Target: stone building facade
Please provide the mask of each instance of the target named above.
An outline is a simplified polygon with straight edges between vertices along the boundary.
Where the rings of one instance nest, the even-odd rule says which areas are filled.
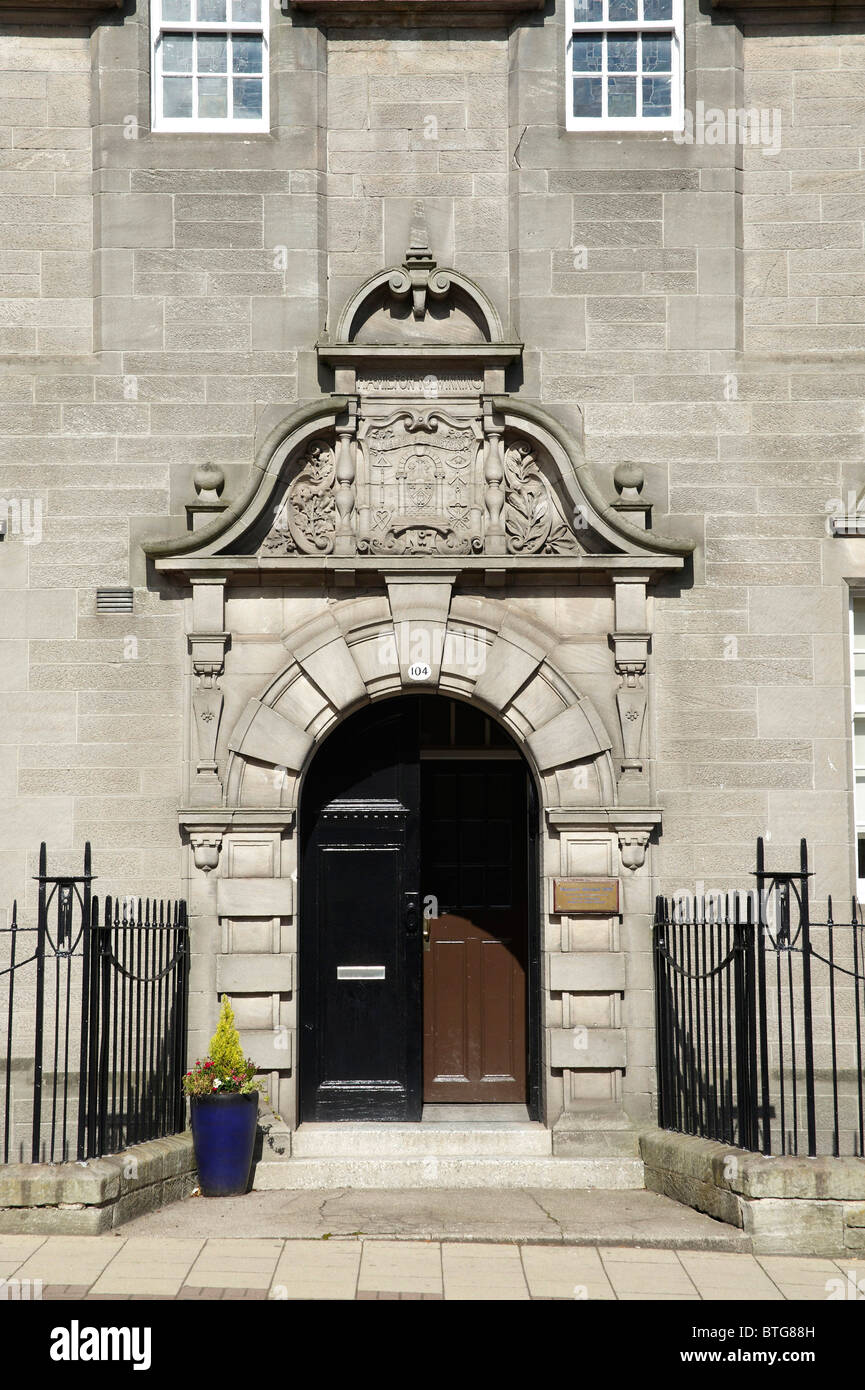
[[[536,1118],[552,1130],[590,1104],[648,1119],[655,1095],[650,913],[655,892],[747,882],[759,833],[780,862],[809,837],[819,895],[855,889],[857,852],[849,638],[851,592],[865,580],[865,555],[854,517],[861,484],[865,274],[863,11],[856,6],[685,2],[681,36],[685,116],[677,129],[568,128],[567,5],[305,1],[269,13],[269,129],[152,129],[152,28],[147,3],[3,3],[0,90],[0,424],[8,531],[2,545],[2,897],[26,900],[39,839],[72,865],[89,838],[102,891],[183,892],[190,902],[193,948],[190,1049],[203,1050],[225,990],[283,1117],[298,1119],[303,780],[332,732],[372,703],[427,691],[482,711],[525,760],[536,800],[535,922]],[[571,916],[554,897],[557,880],[617,880],[620,910]],[[96,590],[129,588],[132,613],[99,612]]]

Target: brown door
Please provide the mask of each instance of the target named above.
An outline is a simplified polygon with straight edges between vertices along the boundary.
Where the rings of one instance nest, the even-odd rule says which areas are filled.
[[[527,774],[521,761],[423,762],[422,766],[422,896],[426,905],[436,899],[440,916],[424,919],[424,1102],[521,1102],[526,1100],[527,821]]]

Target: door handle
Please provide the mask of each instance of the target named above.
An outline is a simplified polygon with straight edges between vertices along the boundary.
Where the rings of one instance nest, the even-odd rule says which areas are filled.
[[[405,925],[407,934],[412,936],[417,933],[419,917],[419,893],[415,892],[407,892],[405,895]]]

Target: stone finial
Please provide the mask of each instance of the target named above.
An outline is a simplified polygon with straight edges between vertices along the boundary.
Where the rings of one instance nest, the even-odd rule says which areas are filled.
[[[220,499],[225,485],[225,474],[221,467],[210,461],[205,461],[197,466],[193,472],[192,479],[196,495],[195,501],[186,504],[187,522],[187,530],[194,531],[212,521],[215,515],[225,510],[227,504]]]
[[[640,497],[645,481],[645,473],[642,465],[633,461],[626,460],[619,463],[614,470],[613,479],[618,498],[611,504],[618,512],[628,515],[631,522],[641,529],[649,529],[652,507],[652,503]]]
[[[436,272],[437,263],[432,254],[423,200],[418,200],[414,205],[408,245],[403,264],[390,277],[389,286],[394,295],[401,297],[411,293],[413,318],[421,321],[426,313],[428,294],[440,299],[449,292],[451,285],[450,277],[443,271]]]
[[[636,501],[642,491],[645,481],[645,475],[641,465],[632,461],[622,461],[615,468],[613,478],[617,493],[626,501]]]
[[[207,461],[197,466],[193,474],[193,483],[197,496],[204,501],[218,501],[225,484],[225,475],[222,469],[215,463]]]

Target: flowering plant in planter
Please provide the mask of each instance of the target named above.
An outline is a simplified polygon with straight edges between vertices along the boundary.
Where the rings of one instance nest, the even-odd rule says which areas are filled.
[[[244,1057],[230,1002],[227,996],[223,995],[221,1013],[217,1029],[210,1043],[209,1055],[205,1060],[198,1059],[183,1080],[183,1089],[187,1095],[197,1097],[221,1094],[247,1094],[260,1090],[260,1083],[254,1080],[255,1064],[251,1059]]]
[[[190,1098],[190,1118],[201,1194],[205,1196],[237,1195],[247,1191],[256,1134],[259,1083],[254,1080],[255,1063],[244,1056],[229,999],[223,994],[219,1024],[210,1044],[210,1056],[197,1062],[184,1078],[184,1090]]]

